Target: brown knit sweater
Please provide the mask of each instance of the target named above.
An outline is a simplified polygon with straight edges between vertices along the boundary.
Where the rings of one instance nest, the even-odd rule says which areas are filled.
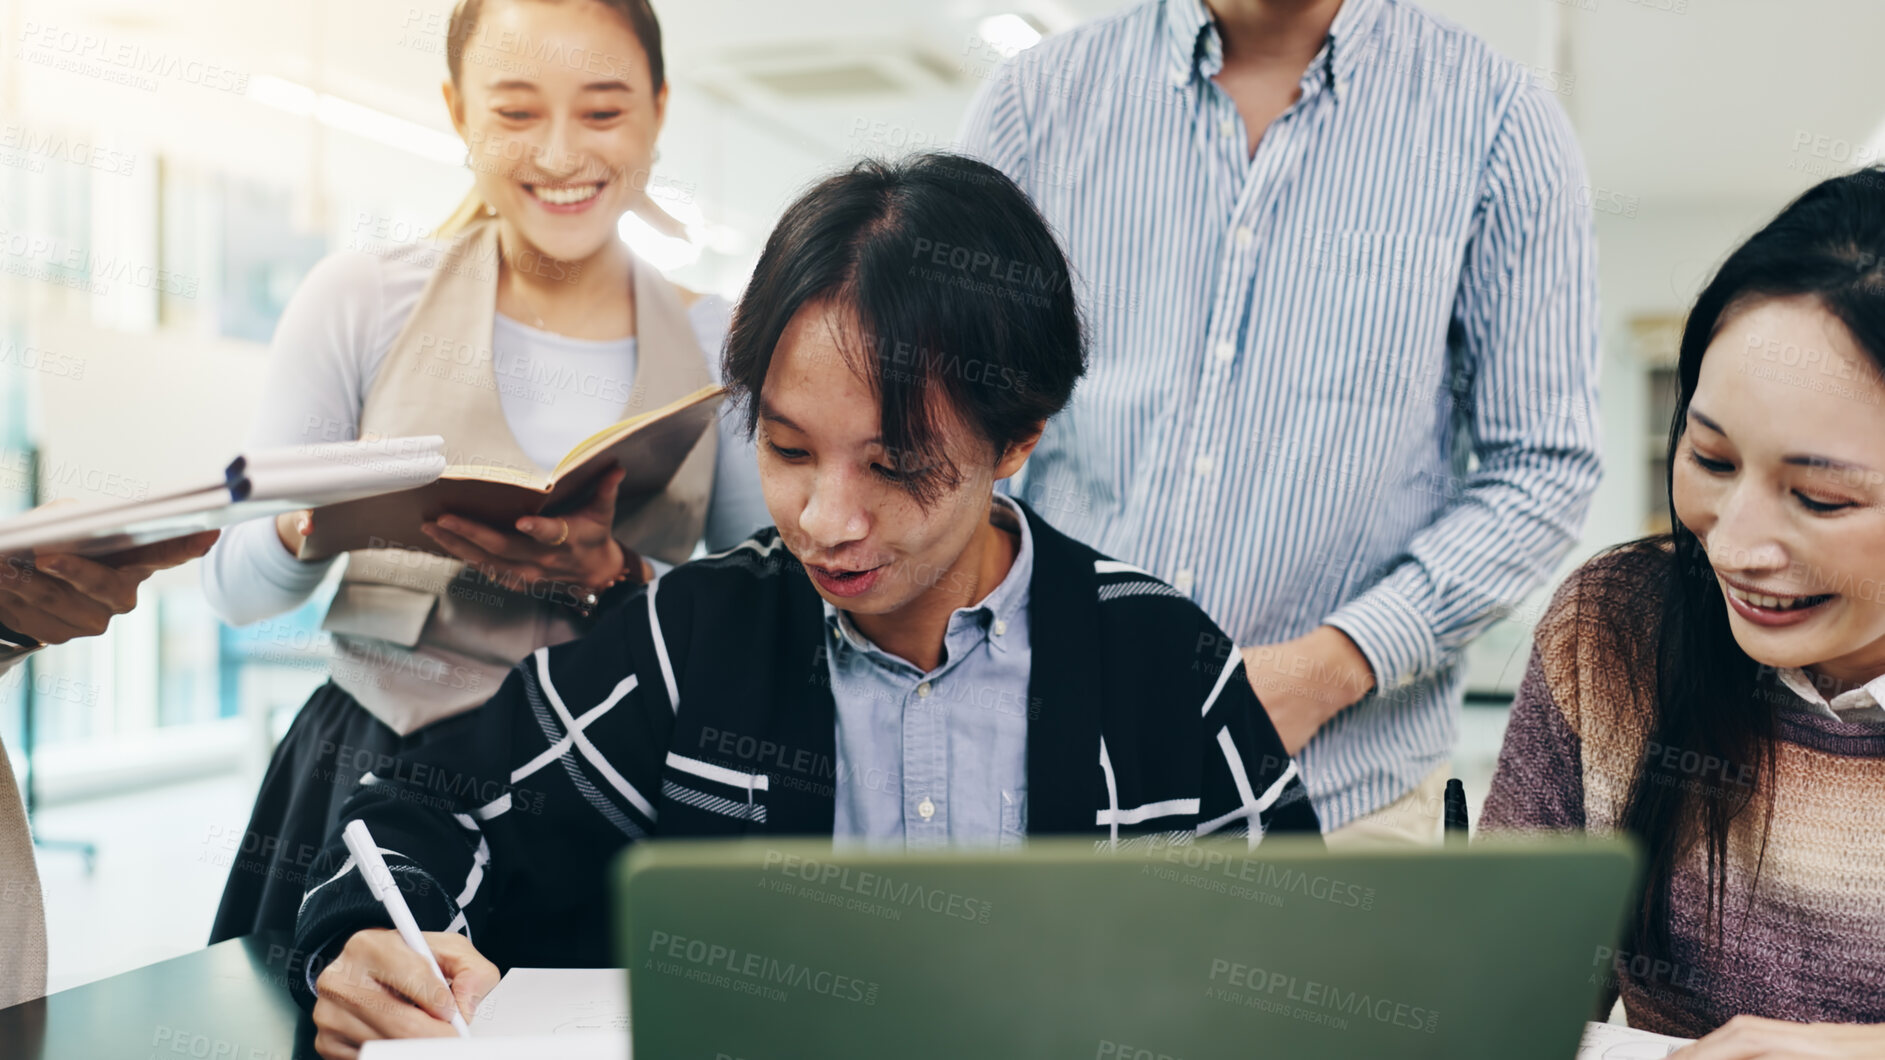
[[[1593,955],[1592,977],[1606,985],[1605,1009],[1620,990],[1630,1025],[1665,1034],[1698,1038],[1740,1013],[1803,1021],[1885,1023],[1885,726],[1841,722],[1812,713],[1776,679],[1768,678],[1760,693],[1780,712],[1772,819],[1758,876],[1754,872],[1766,812],[1758,796],[1735,822],[1720,943],[1714,946],[1706,917],[1706,855],[1698,846],[1678,865],[1671,891],[1671,951],[1661,965],[1628,953]],[[1514,706],[1481,825],[1487,830],[1616,830],[1638,768],[1651,748],[1655,635],[1661,605],[1654,592],[1666,554],[1642,546],[1592,559],[1558,590],[1536,633],[1534,652]],[[1751,783],[1752,770],[1738,764],[1688,763],[1676,758],[1681,775],[1706,790]]]

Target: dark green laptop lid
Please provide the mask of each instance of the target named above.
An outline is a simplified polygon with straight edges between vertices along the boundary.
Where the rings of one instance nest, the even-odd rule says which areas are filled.
[[[1193,1060],[1211,1057],[1569,1058],[1603,988],[1637,869],[1637,854],[1624,839],[1564,838],[1478,842],[1465,849],[1333,853],[1276,837],[1252,852],[1242,842],[1175,845],[1157,842],[1101,853],[1088,841],[1034,841],[1023,853],[839,853],[829,841],[676,841],[638,844],[617,864],[617,947],[630,976],[634,1050],[639,1058],[714,1060],[875,1057],[930,1058],[1058,1057]]]

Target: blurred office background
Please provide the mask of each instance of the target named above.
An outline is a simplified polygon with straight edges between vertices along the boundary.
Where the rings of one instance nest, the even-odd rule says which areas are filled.
[[[310,265],[337,248],[386,248],[426,237],[471,183],[439,96],[448,0],[171,0],[0,0],[0,515],[39,499],[125,497],[219,468],[243,443],[275,319]],[[1606,475],[1583,541],[1566,563],[1663,524],[1661,473],[1675,326],[1701,281],[1730,245],[1813,180],[1877,159],[1885,108],[1875,88],[1875,42],[1885,38],[1885,7],[1859,0],[1605,0],[1430,0],[1427,8],[1463,24],[1515,59],[1567,110],[1583,142],[1600,245]],[[56,990],[200,946],[271,744],[324,673],[318,599],[299,612],[243,629],[222,627],[202,601],[195,567],[159,576],[105,638],[50,650],[0,684],[0,735],[22,773],[23,721],[31,704],[34,784],[51,921],[51,986]],[[683,241],[629,221],[622,234],[647,258],[693,288],[736,295],[779,208],[809,180],[851,157],[950,147],[969,100],[1007,54],[1125,5],[1116,0],[659,0],[673,99],[650,194],[689,230]],[[1472,650],[1472,696],[1457,765],[1476,801],[1483,797],[1510,692],[1523,671],[1530,621],[1548,589]]]

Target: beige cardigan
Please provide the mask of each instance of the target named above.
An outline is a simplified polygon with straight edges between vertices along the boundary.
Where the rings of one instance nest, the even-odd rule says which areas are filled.
[[[19,788],[4,748],[0,744],[0,1008],[43,996],[45,989],[47,950],[42,896],[34,858],[33,843]],[[0,648],[0,674],[4,674],[28,654],[29,650]]]

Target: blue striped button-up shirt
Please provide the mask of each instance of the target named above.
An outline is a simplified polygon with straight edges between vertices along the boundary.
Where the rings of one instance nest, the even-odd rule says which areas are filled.
[[[1092,369],[1031,460],[1021,491],[1045,518],[1104,552],[1142,565],[1193,597],[1241,645],[1275,644],[1329,623],[1352,637],[1377,674],[1377,690],[1324,726],[1299,759],[1324,827],[1335,828],[1402,797],[1450,755],[1457,729],[1462,647],[1544,581],[1578,535],[1600,472],[1596,417],[1597,327],[1589,187],[1567,118],[1525,71],[1465,32],[1399,0],[1346,0],[1296,99],[1264,132],[1253,156],[1237,108],[1212,79],[1222,66],[1222,41],[1201,0],[1152,0],[1040,43],[993,73],[968,119],[965,146],[1016,178],[1061,235],[1093,338]]]

